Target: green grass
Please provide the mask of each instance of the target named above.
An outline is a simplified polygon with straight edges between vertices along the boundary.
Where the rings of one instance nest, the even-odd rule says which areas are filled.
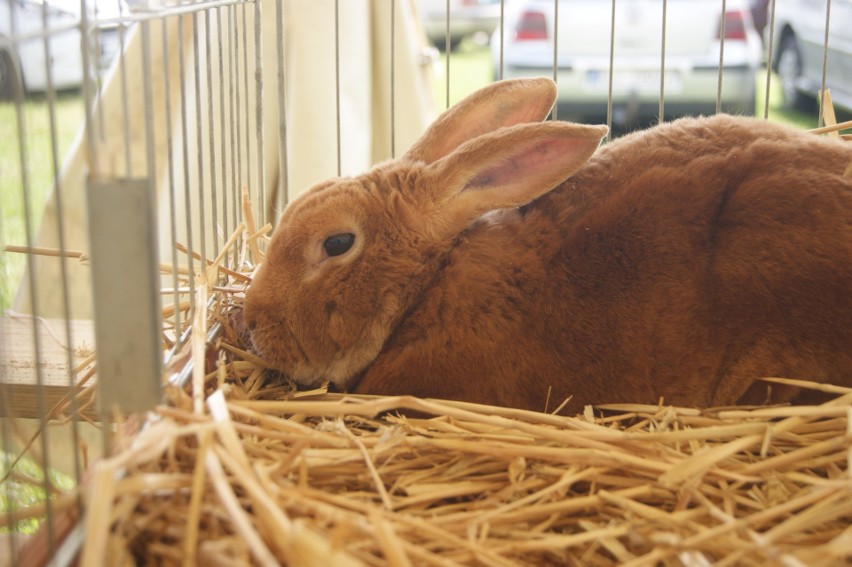
[[[8,511],[29,508],[45,501],[44,476],[43,470],[39,466],[27,459],[22,459],[15,464],[12,474],[0,485],[0,516],[4,516]],[[25,519],[10,528],[0,528],[0,533],[12,531],[19,533],[31,534],[37,530],[40,522],[38,518]],[[74,481],[69,477],[52,469],[49,475],[50,484],[59,491],[67,491],[74,487]],[[0,452],[0,478],[6,477],[9,466],[14,460],[15,456],[8,453]]]
[[[17,108],[13,102],[0,101],[0,317],[10,305],[26,266],[26,255],[4,252],[6,245],[27,245],[24,198],[30,203],[30,222],[33,237],[38,229],[45,203],[51,191],[54,180],[53,153],[48,101],[43,95],[27,98],[23,107],[24,132],[26,136],[25,157],[27,179],[26,196],[24,192],[22,160]],[[5,515],[6,510],[28,508],[44,501],[46,497],[42,469],[25,458],[17,463],[12,475],[0,485],[0,514]],[[58,95],[55,108],[59,168],[82,123],[84,111],[79,92],[67,92]],[[33,518],[0,530],[1,532],[35,533],[41,519]],[[67,490],[73,487],[73,479],[51,469],[49,473],[51,484],[59,490]],[[0,477],[5,477],[14,456],[0,451]]]
[[[475,44],[471,39],[465,39],[460,45],[458,49],[450,54],[449,75],[449,107],[477,89],[493,82],[494,78],[489,48]],[[433,85],[433,93],[437,108],[442,110],[447,108],[447,92],[446,53],[441,52],[436,63],[436,76]]]
[[[15,103],[0,101],[0,315],[8,308],[25,269],[26,259],[24,255],[4,252],[5,245],[23,245],[27,243],[21,158],[20,133],[18,129],[18,118]],[[48,101],[45,97],[31,97],[25,101],[23,114],[26,137],[26,163],[28,200],[30,204],[30,217],[33,234],[37,231],[44,205],[52,187],[54,176]],[[58,95],[56,107],[56,124],[59,161],[60,165],[82,123],[84,110],[79,93],[69,92]]]
[[[769,120],[786,123],[804,129],[814,128],[818,126],[818,112],[810,113],[784,109],[782,105],[782,95],[780,87],[780,81],[774,73],[770,80],[769,111],[767,115]],[[764,113],[766,97],[766,70],[759,72],[756,81],[756,116],[763,117]]]

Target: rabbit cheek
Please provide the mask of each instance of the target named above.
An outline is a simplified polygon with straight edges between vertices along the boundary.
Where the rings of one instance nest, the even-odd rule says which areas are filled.
[[[327,379],[341,389],[345,389],[353,376],[357,374],[375,358],[384,338],[378,339],[370,332],[372,326],[364,313],[340,309],[335,301],[327,301],[325,305],[326,318],[322,337],[316,337],[321,343],[322,352],[318,354],[318,359],[325,362],[324,374]]]

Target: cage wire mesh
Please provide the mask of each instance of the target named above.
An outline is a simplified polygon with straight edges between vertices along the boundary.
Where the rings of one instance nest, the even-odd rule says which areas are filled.
[[[3,411],[4,499],[11,536],[3,538],[14,564],[18,551],[19,509],[27,500],[25,486],[47,496],[79,483],[90,460],[107,451],[114,426],[105,405],[99,409],[75,393],[94,388],[95,315],[125,321],[124,355],[129,360],[149,348],[147,366],[115,371],[144,386],[134,391],[118,384],[114,393],[124,411],[142,410],[159,399],[162,367],[185,349],[186,332],[198,307],[190,290],[207,277],[207,260],[216,257],[223,270],[239,266],[244,229],[238,229],[247,211],[262,225],[269,213],[263,206],[267,192],[277,191],[278,177],[268,184],[267,169],[278,160],[265,157],[264,135],[277,140],[277,112],[264,114],[263,79],[274,85],[277,66],[262,67],[261,3],[233,2],[157,5],[116,3],[37,3],[5,2],[12,34],[4,38],[3,51],[14,64],[2,80],[14,83],[7,114],[16,121],[7,133],[18,167],[4,174],[24,209],[17,218],[4,210],[3,221],[24,224],[4,253],[4,267],[8,275],[15,267],[8,255],[20,253],[25,260],[18,289],[6,279],[3,355]],[[35,497],[36,517],[46,516],[46,549],[52,557],[60,543],[53,527],[52,498]],[[55,75],[75,73],[80,94],[58,92]],[[43,94],[24,93],[44,73]],[[42,471],[64,470],[68,479],[58,483]],[[103,255],[92,264],[89,231],[93,227],[92,241]],[[128,317],[124,306],[141,303],[147,308]],[[212,274],[209,280],[225,287],[227,278]],[[46,111],[48,126],[32,127]],[[22,470],[20,457],[38,464]],[[57,53],[58,49],[74,49],[77,56]],[[233,245],[224,246],[235,232],[240,235]],[[280,4],[267,7],[282,17]],[[98,397],[103,398],[107,379],[103,379]],[[118,302],[103,305],[109,295]],[[30,23],[34,12],[41,25]],[[264,115],[271,125],[264,133]],[[92,285],[100,277],[103,286]]]
[[[214,0],[199,2],[84,0],[79,2],[3,0],[4,27],[0,32],[0,85],[3,137],[2,177],[3,299],[0,388],[3,525],[3,557],[12,564],[25,560],[20,549],[38,524],[42,556],[68,562],[78,551],[82,537],[83,496],[72,488],[85,482],[91,462],[110,453],[111,440],[163,399],[163,383],[185,387],[204,360],[192,351],[190,330],[202,326],[209,342],[222,332],[222,323],[206,319],[213,305],[224,311],[237,304],[263,249],[263,239],[290,196],[326,177],[358,173],[376,162],[400,155],[437,112],[478,86],[466,80],[472,45],[454,51],[452,27],[469,3],[381,0],[301,2],[297,0]],[[667,51],[667,39],[678,32],[668,18],[686,2],[654,1],[656,57],[657,117],[664,119],[675,55]],[[619,121],[617,65],[620,10],[633,10],[630,0],[611,0],[607,17],[609,51],[604,64],[605,87],[596,101],[609,125]],[[520,2],[479,2],[499,8],[483,82],[511,75],[513,39],[525,31],[507,26],[508,15]],[[570,39],[559,28],[583,2],[541,0],[531,6],[559,22],[545,36],[551,59],[533,72],[561,81],[560,43]],[[733,19],[729,3],[743,16],[746,5],[720,0],[714,84],[716,112],[724,110],[726,39],[726,26],[752,25],[751,15]],[[443,56],[428,45],[419,18],[436,9],[444,12]],[[775,62],[776,36],[790,31],[775,28],[775,9],[786,0],[765,2],[767,19],[763,62]],[[763,89],[754,95],[764,117],[769,117],[772,64],[749,78]],[[818,3],[825,21],[820,92],[826,87],[832,1]],[[833,117],[820,96],[816,127]],[[555,120],[571,107],[559,105],[551,116]],[[468,91],[451,91],[458,82]]]

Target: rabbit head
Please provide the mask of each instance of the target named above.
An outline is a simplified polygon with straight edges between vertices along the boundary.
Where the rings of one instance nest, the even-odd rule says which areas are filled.
[[[584,165],[595,151],[607,127],[550,122],[541,123],[555,103],[555,85],[549,79],[524,79],[498,82],[469,96],[439,117],[405,155],[357,177],[332,179],[314,186],[291,203],[283,213],[263,261],[247,293],[244,315],[256,351],[302,386],[314,386],[326,379],[343,389],[377,358],[397,326],[434,280],[459,234],[490,212],[524,205],[555,187]]]

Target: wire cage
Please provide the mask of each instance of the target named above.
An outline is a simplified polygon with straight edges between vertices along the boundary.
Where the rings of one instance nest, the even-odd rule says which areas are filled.
[[[469,2],[392,0],[208,0],[194,2],[146,0],[2,0],[0,38],[2,237],[0,435],[3,564],[392,564],[692,564],[727,563],[836,564],[850,561],[849,389],[824,386],[834,399],[821,407],[712,410],[633,405],[573,417],[412,398],[364,399],[317,391],[299,392],[244,348],[232,321],[278,216],[297,193],[328,177],[356,174],[403,153],[439,112],[487,82],[513,76],[550,75],[564,93],[550,118],[604,120],[613,130],[692,112],[747,112],[770,118],[780,105],[809,111],[779,114],[822,132],[839,130],[830,94],[848,111],[843,84],[842,24],[852,19],[849,2],[741,2],[510,0]],[[713,29],[700,83],[702,106],[679,105],[689,78],[679,45],[679,17],[706,4]],[[821,43],[812,49],[779,14],[796,4],[821,23]],[[585,28],[607,46],[589,68],[574,37]],[[623,49],[645,41],[643,70],[625,70]],[[629,37],[631,18],[651,18],[642,36]],[[398,408],[439,415],[431,420],[389,414]],[[463,26],[476,16],[489,23],[473,34]]]

